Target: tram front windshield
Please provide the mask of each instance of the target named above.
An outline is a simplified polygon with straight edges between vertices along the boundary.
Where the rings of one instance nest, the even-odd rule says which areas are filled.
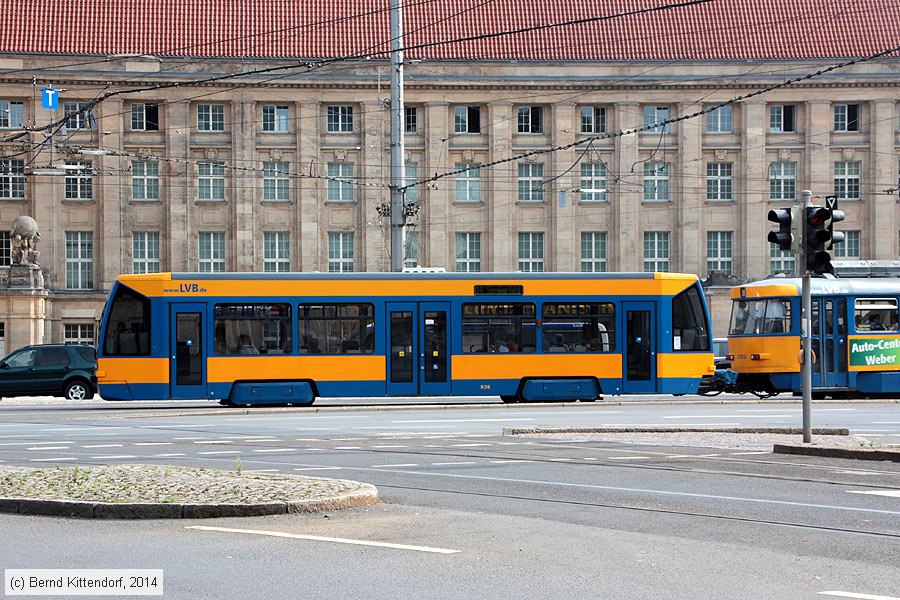
[[[730,335],[789,333],[792,327],[791,301],[786,298],[770,298],[768,299],[738,299],[733,302],[733,306],[730,329]]]

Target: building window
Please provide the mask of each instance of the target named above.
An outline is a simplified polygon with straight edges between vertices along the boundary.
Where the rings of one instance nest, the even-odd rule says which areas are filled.
[[[328,272],[355,272],[354,257],[354,232],[328,232]]]
[[[156,161],[132,161],[132,200],[160,200],[159,172],[159,163]]]
[[[607,166],[603,163],[581,163],[581,171],[580,186],[581,200],[585,202],[594,201],[606,202],[607,198]]]
[[[706,133],[733,133],[733,107],[730,105],[724,105],[717,108],[706,114]]]
[[[607,116],[606,107],[596,106],[583,106],[580,110],[580,132],[584,134],[595,134],[606,133],[607,129]]]
[[[160,236],[159,232],[133,232],[132,237],[132,272],[136,274],[152,273],[156,273],[160,272]]]
[[[543,171],[544,165],[541,163],[518,163],[518,194],[517,198],[519,202],[542,202],[544,199],[543,176]]]
[[[795,122],[795,105],[786,105],[776,104],[770,106],[770,125],[769,130],[773,133],[787,133],[796,131]]]
[[[96,342],[94,334],[95,329],[93,323],[83,324],[74,324],[66,323],[64,326],[64,336],[63,340],[65,344],[88,344],[92,345]]]
[[[0,199],[25,199],[25,185],[24,160],[8,159],[0,159]]]
[[[481,272],[481,233],[477,232],[456,232],[455,263],[455,271],[460,272]]]
[[[645,232],[643,237],[644,245],[644,272],[668,272],[670,268],[669,232]]]
[[[418,266],[418,234],[415,232],[407,232],[405,239],[404,259],[403,264],[404,268],[414,268]]]
[[[24,125],[24,102],[14,102],[3,100],[0,103],[0,128],[22,128]]]
[[[222,162],[201,162],[197,164],[198,170],[198,200],[225,201],[225,164]]]
[[[460,172],[455,175],[455,190],[454,201],[459,202],[481,202],[481,187],[480,164],[472,163],[455,163],[455,170]]]
[[[264,232],[264,272],[288,272],[291,270],[290,249],[290,232]]]
[[[644,106],[644,125],[645,131],[660,133],[669,133],[669,125],[667,122],[670,117],[670,110],[668,106]]]
[[[518,270],[522,272],[544,272],[544,232],[520,232],[518,235]]]
[[[770,164],[769,171],[770,195],[771,200],[794,200],[796,197],[796,162],[774,162]]]
[[[419,200],[419,187],[417,183],[418,179],[418,163],[405,163],[404,166],[405,174],[404,185],[412,186],[405,189],[404,200],[406,204],[416,204]]]
[[[836,104],[834,107],[834,130],[837,132],[858,132],[860,129],[859,119],[860,115],[860,105],[856,104]]]
[[[268,133],[276,132],[281,133],[289,132],[289,107],[281,105],[263,105],[262,110],[262,131]]]
[[[543,107],[537,106],[521,106],[517,108],[517,133],[536,134],[541,134],[544,132],[543,125]]]
[[[722,162],[720,163],[707,163],[707,201],[733,201],[733,164],[730,162]]]
[[[643,197],[644,201],[656,202],[669,200],[669,180],[668,163],[644,163],[644,192]]]
[[[0,266],[9,266],[11,263],[11,235],[9,231],[0,231]]]
[[[327,167],[328,171],[328,201],[333,201],[348,202],[354,200],[354,187],[352,182],[353,174],[353,163],[328,163]]]
[[[88,231],[66,231],[66,289],[73,290],[86,290],[93,289],[93,233]]]
[[[607,236],[606,232],[581,232],[581,272],[607,272]]]
[[[286,201],[290,200],[290,188],[289,163],[285,162],[263,162],[263,201]]]
[[[197,131],[220,132],[224,131],[224,104],[197,104]]]
[[[860,230],[853,230],[851,231],[844,231],[845,238],[844,242],[840,243],[834,245],[834,257],[847,260],[860,260],[861,256],[860,251]]]
[[[68,167],[73,167],[66,169],[65,182],[65,198],[76,200],[90,200],[92,196],[93,179],[92,166],[90,162],[66,160],[65,163]]]
[[[157,104],[153,103],[134,103],[131,107],[131,129],[134,131],[159,131],[159,109]]]
[[[860,161],[839,161],[834,163],[834,193],[839,199],[850,200],[860,200]]]
[[[404,132],[407,134],[414,134],[418,132],[418,107],[414,106],[404,106]]]
[[[722,272],[730,276],[733,272],[733,232],[729,231],[709,231],[707,234],[707,273],[718,272]]]
[[[65,125],[68,129],[75,130],[79,130],[90,129],[94,120],[93,113],[89,110],[90,104],[86,103],[66,102],[63,106],[65,117]]]
[[[202,273],[225,272],[225,236],[224,232],[200,232],[198,240],[199,248],[198,256],[199,256],[198,270]]]
[[[454,133],[461,134],[476,134],[481,132],[480,123],[480,115],[481,111],[479,106],[454,106]]]
[[[795,259],[794,254],[789,251],[781,251],[777,244],[770,244],[770,270],[772,274],[780,273],[793,274],[795,267]]]
[[[349,105],[333,105],[326,108],[327,120],[326,128],[328,133],[353,133],[353,106]]]

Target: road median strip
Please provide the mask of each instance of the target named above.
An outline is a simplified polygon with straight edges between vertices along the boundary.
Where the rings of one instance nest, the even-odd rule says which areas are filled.
[[[378,502],[377,489],[372,485],[348,480],[315,478],[292,475],[279,475],[153,465],[112,465],[83,467],[76,466],[38,469],[19,467],[0,467],[0,512],[85,518],[141,519],[152,518],[202,518],[270,515],[332,510],[369,505]]]

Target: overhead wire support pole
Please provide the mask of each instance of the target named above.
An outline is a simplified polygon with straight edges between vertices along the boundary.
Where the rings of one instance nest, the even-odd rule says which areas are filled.
[[[391,74],[391,143],[390,192],[391,271],[396,272],[402,271],[404,259],[406,213],[404,203],[404,133],[403,60],[404,60],[403,41],[402,0],[391,0],[390,20]]]
[[[802,305],[801,326],[802,348],[803,357],[802,362],[802,421],[803,443],[812,443],[811,432],[812,367],[811,326],[812,307],[811,300],[811,278],[808,266],[808,256],[809,250],[807,236],[807,209],[810,205],[812,192],[808,190],[803,190],[803,205],[801,213],[803,221],[801,247],[799,265],[802,275]]]

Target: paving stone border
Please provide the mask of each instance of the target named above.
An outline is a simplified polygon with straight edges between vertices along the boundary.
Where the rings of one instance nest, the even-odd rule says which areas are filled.
[[[859,460],[882,461],[900,462],[900,449],[884,448],[846,448],[818,445],[796,444],[774,444],[773,453],[828,457],[835,458],[843,458]]]
[[[377,489],[369,484],[348,480],[152,465],[107,465],[83,467],[49,468],[0,467],[0,512],[84,518],[137,519],[239,517],[313,512],[371,505],[378,501]]]
[[[739,427],[725,428],[703,427],[605,427],[583,428],[549,427],[521,428],[503,428],[503,435],[559,434],[632,433],[722,433],[745,434],[768,434],[801,435],[804,431],[799,428],[769,427]],[[843,428],[813,428],[811,431],[813,435],[826,435],[849,436],[849,429]]]

